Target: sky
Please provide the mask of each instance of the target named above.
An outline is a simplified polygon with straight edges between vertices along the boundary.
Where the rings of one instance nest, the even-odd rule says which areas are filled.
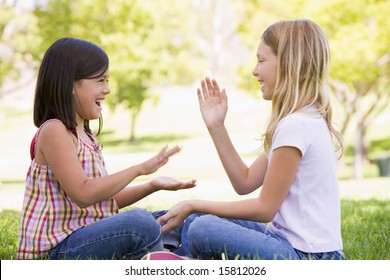
[[[47,0],[6,0],[5,2],[8,4],[13,5],[15,2],[17,6],[23,9],[29,9],[33,7],[38,4],[41,4],[47,2]]]

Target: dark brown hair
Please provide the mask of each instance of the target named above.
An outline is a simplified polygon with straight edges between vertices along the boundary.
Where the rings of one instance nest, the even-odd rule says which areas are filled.
[[[75,131],[76,127],[76,115],[72,100],[73,86],[74,82],[78,80],[95,78],[105,72],[108,68],[109,64],[109,60],[107,55],[102,48],[90,42],[75,38],[62,38],[53,43],[46,52],[43,58],[39,71],[36,86],[34,104],[34,124],[38,127],[48,120],[55,118],[61,120],[69,130]],[[99,131],[100,133],[103,117],[99,116]],[[90,132],[88,119],[84,124],[85,128]]]

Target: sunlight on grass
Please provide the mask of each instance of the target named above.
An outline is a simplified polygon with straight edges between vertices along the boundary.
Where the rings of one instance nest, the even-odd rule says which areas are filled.
[[[342,200],[342,233],[344,241],[344,250],[348,259],[375,260],[390,259],[390,244],[388,236],[390,229],[390,201],[382,201],[373,199],[373,200],[354,201],[350,200]]]

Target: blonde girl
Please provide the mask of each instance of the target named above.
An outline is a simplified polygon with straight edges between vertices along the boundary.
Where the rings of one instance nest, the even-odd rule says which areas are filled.
[[[243,162],[233,145],[224,124],[228,106],[226,90],[221,91],[217,82],[208,78],[201,82],[201,88],[197,91],[201,113],[225,170],[236,192],[241,195],[248,194],[262,187],[259,197],[240,201],[224,202],[193,200],[184,201],[171,208],[168,213],[158,220],[163,226],[163,232],[168,232],[177,227],[192,213],[203,213],[203,215],[193,214],[183,226],[182,240],[186,247],[181,249],[192,257],[204,259],[220,259],[224,253],[226,258],[295,259],[344,259],[340,220],[340,204],[336,164],[337,159],[336,150],[342,147],[342,138],[332,124],[332,110],[326,86],[330,58],[328,42],[323,32],[317,24],[309,20],[279,21],[268,27],[263,34],[257,50],[257,63],[252,73],[260,84],[263,98],[272,102],[272,112],[264,136],[264,150],[249,167]]]

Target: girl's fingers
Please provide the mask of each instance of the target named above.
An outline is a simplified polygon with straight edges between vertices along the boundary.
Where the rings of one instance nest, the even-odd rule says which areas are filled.
[[[170,212],[168,212],[162,216],[160,216],[157,220],[157,222],[161,225],[163,225],[167,223],[167,222],[170,218],[169,216]]]
[[[168,146],[166,146],[158,153],[157,158],[160,160],[166,158],[168,158],[173,155],[177,153],[181,150],[181,147],[177,146],[174,147],[168,150]]]
[[[211,96],[210,97],[210,93],[207,88],[206,82],[203,79],[201,82],[201,87],[204,100],[208,100]]]
[[[197,93],[198,99],[200,104],[204,102],[203,96],[200,89],[198,87],[197,89]]]
[[[159,152],[157,156],[159,157],[165,154],[166,150],[167,150],[168,146],[164,146],[164,148]]]
[[[220,89],[218,84],[214,78],[212,81],[213,89],[214,89],[214,93],[217,95],[220,95]]]
[[[188,181],[185,185],[185,188],[192,188],[196,186],[196,182],[197,181],[193,180],[189,182]]]
[[[199,89],[197,90],[199,101],[204,101],[211,97],[220,96],[221,94],[221,92],[218,84],[216,80],[214,79],[211,80],[209,77],[206,77],[205,79],[201,81],[201,90]]]
[[[181,150],[181,147],[177,146],[175,146],[175,147],[165,152],[164,156],[167,157],[169,157],[177,153]]]
[[[206,84],[208,93],[210,97],[216,96],[215,95],[215,94],[213,86],[210,79],[207,76],[206,78]]]
[[[173,218],[169,218],[169,219],[165,221],[166,220],[161,220],[161,222],[158,220],[161,226],[161,230],[163,234],[167,234],[168,233],[174,229],[177,228],[176,222],[173,221]]]

